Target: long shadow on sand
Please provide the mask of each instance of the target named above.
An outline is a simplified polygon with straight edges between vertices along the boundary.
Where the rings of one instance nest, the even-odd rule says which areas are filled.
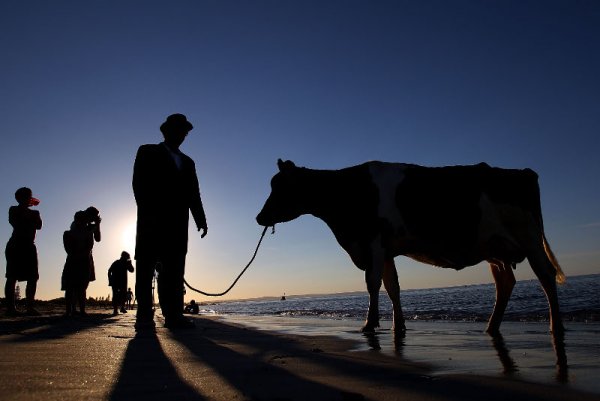
[[[8,341],[15,342],[29,342],[42,341],[53,338],[63,338],[73,334],[79,332],[110,324],[112,315],[107,313],[90,313],[86,316],[72,317],[65,317],[61,315],[56,315],[26,316],[8,319],[0,319],[0,337],[10,335],[18,335]]]
[[[200,401],[205,400],[197,391],[182,381],[171,361],[164,353],[156,333],[152,332],[137,334],[128,344],[121,368],[118,380],[112,391],[109,400],[116,401],[142,400],[146,401],[181,400],[189,400]]]
[[[345,380],[368,382],[370,386],[384,388],[399,396],[412,394],[443,400],[479,400],[482,396],[488,400],[548,400],[548,386],[516,381],[507,382],[497,378],[481,378],[469,375],[434,377],[428,375],[428,370],[399,356],[394,358],[380,355],[371,357],[349,358],[343,355],[312,349],[288,336],[276,335],[207,319],[197,319],[200,327],[196,330],[171,333],[171,338],[183,345],[198,359],[209,365],[233,386],[252,399],[276,399],[281,400],[298,399],[297,394],[312,394],[314,400],[345,399],[367,400],[363,395],[346,393],[340,388],[341,378]],[[293,366],[287,367],[284,360],[292,361],[297,358],[327,371],[327,376],[312,375],[311,377],[320,377],[319,382],[298,375],[293,372]],[[332,381],[330,386],[325,377]]]
[[[369,400],[363,396],[300,376],[282,367],[287,358],[311,358],[313,354],[320,354],[321,350],[302,349],[294,342],[260,332],[217,322],[203,320],[198,331],[180,331],[172,332],[170,337],[184,346],[196,357],[218,372],[220,376],[250,400],[276,400],[280,401],[295,400],[302,394],[311,394],[309,400]],[[235,350],[236,347],[255,349],[250,355]]]

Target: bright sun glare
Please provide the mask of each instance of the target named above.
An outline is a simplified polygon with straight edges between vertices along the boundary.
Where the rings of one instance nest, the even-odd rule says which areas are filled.
[[[135,248],[136,224],[135,220],[127,224],[124,229],[122,233],[122,245],[123,249],[133,255]]]

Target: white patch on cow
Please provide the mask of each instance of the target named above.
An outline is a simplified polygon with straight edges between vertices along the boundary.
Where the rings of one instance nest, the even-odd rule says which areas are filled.
[[[378,216],[384,219],[390,223],[395,233],[403,232],[404,222],[401,214],[396,203],[396,192],[399,185],[405,177],[404,171],[406,167],[402,164],[378,162],[370,162],[369,169],[371,175],[371,179],[378,189],[379,195]]]

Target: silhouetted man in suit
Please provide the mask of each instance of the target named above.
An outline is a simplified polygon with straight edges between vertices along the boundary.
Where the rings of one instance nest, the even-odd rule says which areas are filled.
[[[208,229],[201,199],[194,161],[178,149],[193,126],[183,114],[173,114],[159,127],[164,137],[164,143],[142,145],[139,149],[135,161],[133,177],[133,188],[137,206],[137,230],[135,258],[137,262],[136,277],[136,295],[138,302],[138,309],[136,319],[136,329],[153,328],[152,291],[152,281],[155,269],[158,273],[158,295],[166,327],[173,329],[194,327],[193,323],[183,317],[184,270],[188,239],[188,224],[190,210],[202,238],[206,235]]]

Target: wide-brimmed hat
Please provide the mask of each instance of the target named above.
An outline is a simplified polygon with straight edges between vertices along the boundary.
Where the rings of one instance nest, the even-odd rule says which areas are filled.
[[[189,132],[193,129],[193,125],[187,120],[186,116],[182,114],[177,113],[171,115],[167,117],[166,121],[160,126],[160,131],[164,134],[169,132],[175,129],[184,129]]]

